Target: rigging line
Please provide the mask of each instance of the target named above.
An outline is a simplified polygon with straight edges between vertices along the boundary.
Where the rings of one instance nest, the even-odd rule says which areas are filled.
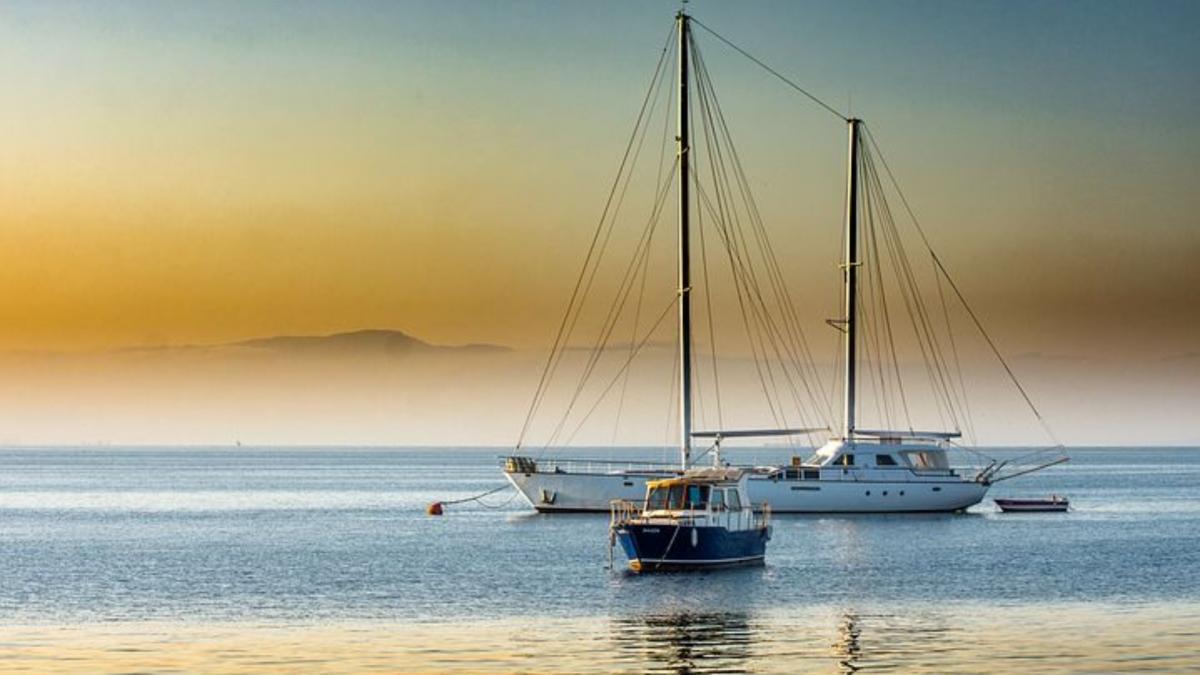
[[[949,315],[948,305],[945,298],[941,276],[937,271],[935,262],[934,276],[943,313],[944,321],[946,325],[948,340],[951,346],[959,388],[961,395],[966,430],[970,436],[969,440],[973,444],[978,442],[968,400],[963,372]]]
[[[868,291],[860,297],[865,300],[869,298],[871,307],[869,312],[863,311],[862,316],[877,324],[870,332],[874,339],[874,348],[878,359],[876,365],[877,375],[881,383],[882,403],[888,428],[893,428],[886,364],[886,357],[880,342],[885,343],[889,348],[896,371],[898,388],[900,382],[894,342],[886,302],[887,296],[878,248],[878,238],[875,225],[875,206],[868,191],[864,190],[864,207],[863,211],[866,234],[865,260],[860,258]],[[912,425],[908,415],[907,404],[902,405],[911,431]],[[870,323],[864,321],[864,328]]]
[[[902,297],[905,301],[931,384],[935,398],[944,404],[954,426],[958,428],[958,419],[951,393],[952,389],[948,383],[944,359],[918,284],[889,208],[870,152],[864,152],[865,177],[875,199],[881,206],[882,223],[885,237]]]
[[[628,266],[616,295],[603,324],[602,335],[593,347],[585,373],[578,386],[582,387],[588,376],[601,356],[602,351],[618,319],[631,288],[626,288],[625,283],[633,283],[629,273],[635,272],[636,262],[638,254],[636,250]],[[614,231],[618,211],[623,203],[625,195],[632,177],[632,171],[626,174],[625,180],[601,247],[601,255]],[[649,247],[649,237],[653,236],[652,226],[656,226],[656,220],[661,214],[661,204],[657,200],[652,206],[651,221],[646,224],[642,237],[645,241],[645,245]],[[633,159],[635,165],[640,155],[649,126],[648,122],[643,128]],[[584,290],[585,298],[599,270],[599,257]],[[665,199],[668,185],[662,184],[659,199]],[[582,310],[581,302],[573,321],[577,321]],[[651,110],[649,114],[653,114],[653,107],[657,100],[657,95],[651,103]],[[639,247],[643,243],[639,239]]]
[[[721,35],[692,16],[691,22],[699,26],[727,45],[783,82],[840,119],[844,122],[848,122],[847,118],[835,109],[797,84]]]
[[[723,413],[722,409],[716,339],[711,297],[712,293],[704,232],[703,209],[697,211],[697,227],[700,243],[706,317],[709,333],[709,347],[713,377],[714,397],[717,416],[717,429],[723,428]],[[705,73],[699,52],[689,34],[689,40],[692,46],[695,63],[694,69],[700,71],[697,78],[700,82],[698,98],[703,99]],[[702,100],[701,109],[702,124],[705,129],[705,136],[707,140],[709,123],[707,119],[707,109]],[[699,155],[693,173],[697,184],[702,183],[699,174]],[[703,402],[700,407],[703,411]]]
[[[770,396],[762,370],[754,335],[751,330],[748,315],[745,305],[745,292],[737,274],[737,260],[741,256],[735,246],[731,248],[726,232],[728,225],[725,214],[725,194],[719,191],[715,196],[717,204],[715,210],[702,184],[696,184],[697,197],[703,208],[707,208],[716,223],[716,231],[721,239],[733,274],[734,290],[737,294],[738,305],[750,344],[750,350],[760,382],[770,415],[779,425],[780,415],[775,409],[774,401]],[[707,124],[701,127],[706,138],[713,132]],[[700,96],[703,109],[703,93]]]
[[[641,154],[650,125],[649,120],[657,103],[659,91],[652,82],[653,97],[650,101],[648,112],[645,108],[645,102],[639,116],[638,125],[641,129],[637,144],[630,161],[627,155],[623,159],[623,165],[628,163],[630,170],[626,172],[622,169],[624,179],[614,205],[611,199],[606,204],[607,226],[597,254],[578,302],[574,308],[574,312],[555,361],[551,368],[550,375],[537,403],[540,406],[548,390],[549,382],[564,358],[569,340],[582,314],[584,306],[594,283],[609,242],[615,229],[618,214],[624,202],[632,176],[632,166],[636,164]],[[620,314],[617,308],[618,316],[611,316],[611,325],[607,316],[605,320],[608,333],[598,340],[591,353],[586,368],[587,373],[591,372],[600,357],[600,353]],[[627,298],[629,290],[624,287],[637,256],[636,252],[614,300],[614,306],[619,298],[622,306]],[[545,447],[549,447],[560,431],[565,419],[570,413],[575,401],[574,397],[564,413],[564,418],[557,427]],[[659,68],[659,84],[666,82],[664,69]],[[588,376],[586,373],[577,386],[577,396]],[[610,305],[610,316],[614,309]],[[660,66],[664,62],[660,57]],[[623,289],[625,296],[620,295]],[[647,122],[642,125],[643,118]],[[618,179],[622,176],[619,172]]]
[[[890,213],[881,192],[877,190],[878,184],[870,179],[874,170],[869,153],[862,152],[863,176],[867,179],[864,185],[864,191],[868,205],[868,211],[871,222],[872,238],[871,245],[875,259],[882,303],[887,342],[889,346],[898,390],[900,394],[905,417],[910,430],[913,428],[910,409],[907,400],[895,345],[895,337],[892,327],[887,299],[886,286],[883,282],[883,259],[879,254],[878,239],[876,235],[875,218],[885,221],[885,246],[887,243],[886,222],[890,222]]]
[[[860,261],[865,281],[866,292],[860,296],[871,301],[871,310],[861,313],[863,327],[875,335],[875,348],[878,354],[877,375],[883,384],[883,390],[886,402],[888,428],[895,428],[892,421],[890,390],[891,379],[887,355],[892,354],[891,368],[896,368],[894,336],[891,332],[890,316],[887,311],[887,288],[884,282],[883,260],[879,253],[876,205],[869,189],[865,188],[859,193],[862,201],[861,211],[865,234]],[[900,388],[901,380],[897,371],[897,388]],[[880,343],[888,347],[886,353]],[[910,420],[907,428],[912,429]]]
[[[634,341],[636,340],[642,301],[645,285],[645,271],[648,264],[649,255],[644,255],[640,271],[634,270],[635,275],[631,283],[636,282],[638,273],[642,274],[638,297],[633,322],[633,334],[630,339],[630,350],[632,350]],[[647,114],[647,123],[643,128],[633,160],[632,165],[635,165],[640,157],[650,126],[650,120],[654,113],[662,87],[668,79],[661,76],[659,87],[656,91],[650,105],[650,110]],[[613,425],[613,443],[615,443],[620,426],[620,421],[628,380],[627,370],[622,386]],[[628,189],[633,177],[633,170],[626,173],[625,180],[622,186],[620,195],[611,217],[614,223],[624,203]],[[655,185],[661,185],[666,141],[667,136],[665,132],[659,144],[660,150]],[[674,88],[668,88],[668,101],[673,100]],[[664,117],[668,122],[670,117],[669,105],[665,108],[667,113]],[[612,316],[614,328],[619,316]],[[593,358],[597,360],[601,357],[599,353],[594,353]],[[580,384],[580,387],[586,379],[586,374]],[[651,244],[647,241],[647,247]]]
[[[862,283],[856,302],[859,333],[858,347],[856,353],[860,368],[855,371],[858,377],[858,391],[862,393],[857,400],[865,414],[868,400],[874,402],[876,411],[883,420],[883,428],[888,428],[891,424],[884,406],[885,397],[880,392],[880,383],[882,377],[873,377],[872,366],[879,364],[879,359],[874,358],[876,343],[874,326],[868,320],[869,316],[868,304],[873,291],[870,274],[863,274],[859,277]],[[864,391],[868,388],[863,384],[869,384],[872,397],[868,399]],[[863,263],[864,259],[860,254],[859,262]]]
[[[781,364],[786,363],[780,351],[772,330],[772,326],[760,295],[755,295],[752,269],[744,259],[736,238],[728,229],[728,224],[724,222],[718,232],[726,250],[734,280],[743,321],[751,347],[755,365],[769,410],[778,425],[786,427],[786,418],[782,416],[783,398],[779,393],[779,388],[768,352],[768,343]],[[803,406],[787,371],[781,365],[781,372],[791,387],[793,400],[803,413]],[[712,206],[704,194],[704,206],[711,210]],[[774,390],[774,399],[770,394]]]
[[[608,393],[629,367],[637,353],[644,347],[670,311],[675,306],[678,296],[673,296],[646,334],[644,338],[639,342],[635,351],[624,363],[616,374],[598,396],[596,400],[567,438],[566,444],[570,444],[590,417],[595,411]]]
[[[745,279],[746,273],[739,274],[739,270],[745,267],[735,241],[727,230],[728,224],[722,222],[718,232],[721,237],[734,278],[736,295],[752,353],[752,357],[766,403],[773,419],[782,428],[786,427],[780,411],[776,406],[776,399],[780,399],[779,408],[783,407],[767,354],[764,322],[759,313],[759,307],[753,303],[754,298]],[[697,191],[702,206],[715,213],[706,193],[703,189],[698,187]],[[771,394],[771,390],[775,390],[775,398]],[[751,317],[758,320],[752,322]]]
[[[674,23],[661,50],[658,63],[640,109],[617,172],[612,184],[599,220],[558,330],[550,353],[541,374],[539,381],[516,443],[516,448],[521,448],[530,425],[544,395],[548,380],[561,357],[560,347],[573,328],[574,322],[569,321],[585,277],[592,260],[611,205],[627,163],[652,94],[663,71],[663,65],[670,50],[670,43],[676,29]],[[567,328],[569,322],[572,329]]]
[[[566,345],[577,324],[587,297],[591,289],[616,223],[617,212],[623,202],[633,171],[625,172],[625,166],[631,165],[628,145],[612,188],[615,190],[623,174],[625,179],[615,205],[613,207],[613,189],[609,192],[598,228],[603,228],[606,218],[608,223],[598,249],[595,247],[599,229],[594,237],[581,275],[586,274],[593,250],[598,250],[580,295],[578,280],[568,307],[569,322],[564,333],[560,332],[561,341],[557,337],[555,347],[551,352],[552,361],[548,363],[549,370],[530,412],[529,422],[540,406],[547,392],[550,381],[562,360],[566,350]],[[654,91],[654,97],[649,102],[651,112],[647,113],[647,101],[644,99],[633,133],[638,141],[631,163],[637,163],[649,125],[642,126],[642,121],[651,113],[658,96],[654,80],[665,81],[663,66],[666,60],[660,55],[659,66],[646,97]],[[578,296],[578,303],[573,302]]]
[[[887,298],[886,287],[882,282],[882,271],[880,267],[877,271],[879,282],[883,319],[886,332],[886,339],[889,346],[896,382],[896,386],[900,396],[902,407],[909,430],[913,430],[913,424],[901,373],[900,366],[895,344],[895,340]],[[879,261],[878,242],[872,226],[872,243],[873,253],[877,261]]]
[[[658,223],[661,217],[662,207],[667,191],[664,186],[656,207],[645,227],[625,272],[601,329],[600,334],[589,355],[582,374],[577,382],[575,391],[554,430],[546,446],[553,444],[563,429],[590,376],[599,362],[615,328],[620,315],[631,294],[637,269],[642,265],[642,258],[649,256],[649,247]]]
[[[770,341],[780,360],[780,367],[792,390],[793,400],[804,416],[804,406],[786,369],[786,361],[779,353],[779,348],[775,338],[773,322],[769,322],[770,316],[758,285],[754,269],[743,257],[743,252],[749,256],[750,250],[741,231],[739,219],[730,199],[727,195],[733,192],[725,169],[722,148],[714,121],[720,121],[721,117],[720,106],[716,99],[715,90],[704,66],[702,55],[697,54],[697,63],[701,72],[701,109],[707,113],[705,130],[707,140],[717,158],[714,185],[719,206],[722,213],[719,217],[726,228],[731,220],[740,237],[729,237],[723,240],[727,247],[732,242],[738,264],[732,270],[736,281],[745,284],[745,291],[749,299],[757,299],[757,304],[751,304],[751,308],[755,310],[753,315],[762,325],[757,334],[759,340],[763,342],[762,347],[764,358],[766,354],[766,340]],[[767,374],[772,383],[772,388],[776,390],[776,396],[780,398],[771,363],[767,361]],[[752,205],[752,199],[749,199],[744,186],[739,185],[742,189],[743,204]],[[732,141],[726,129],[724,137],[726,145],[732,146]],[[728,209],[728,215],[723,214]],[[739,268],[743,274],[738,274]],[[797,359],[793,353],[792,358]]]
[[[697,60],[702,68],[702,75],[707,84],[715,113],[714,118],[718,125],[730,155],[734,176],[762,257],[766,265],[768,278],[784,319],[783,325],[786,334],[796,344],[788,350],[793,364],[811,400],[825,404],[826,423],[831,425],[833,418],[832,403],[814,394],[808,382],[810,378],[816,383],[818,390],[824,390],[821,376],[817,369],[785,281],[783,273],[766,231],[761,214],[753,197],[752,191],[714,87],[703,64],[703,58],[698,53]],[[727,176],[725,176],[726,190],[729,190]],[[786,336],[780,333],[781,340]],[[758,287],[756,279],[753,284]]]
[[[632,357],[640,323],[640,319],[648,274],[650,255],[644,255],[640,272],[640,282],[637,300],[634,311],[632,333],[629,346],[630,358]],[[623,380],[615,417],[612,441],[615,446],[620,423],[620,419],[627,390],[630,370],[627,370]]]
[[[953,406],[949,401],[938,358],[939,352],[935,341],[929,334],[928,324],[919,288],[907,265],[907,258],[897,232],[889,225],[891,221],[886,221],[884,225],[885,242],[891,257],[893,270],[920,352],[940,419],[943,426],[958,427]]]
[[[883,230],[885,244],[897,282],[898,287],[914,329],[916,339],[928,372],[931,370],[919,326],[914,316],[912,293],[906,283],[907,279],[903,276],[901,264],[898,260],[901,256],[896,250],[896,245],[887,226],[885,206],[879,206],[880,196],[875,190],[875,186],[870,179],[870,170],[869,159],[864,151],[862,156],[863,166],[864,193],[873,210],[878,208],[879,229]],[[931,380],[931,385],[934,395],[938,396],[936,382]],[[943,414],[941,423],[945,426],[946,422]],[[883,264],[882,258],[879,264]]]
[[[718,230],[731,260],[731,267],[737,286],[745,324],[767,403],[777,418],[770,390],[782,401],[775,376],[775,365],[767,359],[765,374],[762,367],[770,344],[779,360],[779,367],[795,404],[805,418],[811,418],[788,368],[789,360],[780,351],[780,344],[790,357],[790,361],[812,400],[825,405],[825,398],[814,396],[796,347],[787,338],[796,341],[795,328],[785,320],[794,315],[794,309],[786,298],[786,285],[782,285],[782,276],[752,196],[744,170],[736,160],[736,150],[701,55],[697,49],[696,60],[700,84],[698,88],[702,112],[706,113],[705,136],[715,157],[714,186],[717,190],[717,217],[721,225]],[[768,309],[755,269],[748,261],[751,252],[740,224],[739,210],[733,206],[731,196],[735,194],[723,158],[723,145],[728,147],[734,159],[730,164],[760,252],[768,267],[768,279],[783,314],[785,331],[780,331]],[[745,301],[750,301],[751,314],[745,312]],[[705,207],[714,210],[711,203],[704,203]],[[756,321],[748,321],[751,315]]]
[[[731,247],[728,234],[727,199],[725,192],[721,191],[717,180],[722,165],[717,154],[718,160],[715,164],[714,177],[714,186],[717,203],[715,210],[702,184],[697,181],[696,188],[698,199],[702,207],[708,208],[718,226],[717,230],[722,239],[734,279],[739,308],[747,334],[756,371],[758,375],[765,401],[773,419],[782,427],[781,419],[767,386],[767,379],[764,375],[759,355],[759,349],[746,310],[746,300],[749,294],[744,288],[738,275],[735,259],[740,260],[740,252],[736,250],[736,245]],[[708,90],[702,56],[694,53],[693,63],[698,74],[697,81],[697,96],[702,112],[708,110]],[[713,132],[710,115],[704,114],[702,118],[702,138],[706,141],[706,145],[711,148]]]
[[[670,126],[673,118],[672,109],[676,94],[676,87],[667,87],[668,95],[663,116],[662,141],[660,142],[658,163],[656,173],[656,185],[661,185],[663,182],[663,168],[665,164],[665,160],[673,143],[674,136],[670,131]],[[671,63],[674,65],[674,58]]]
[[[547,447],[557,438],[589,378],[601,358],[634,285],[635,273],[641,266],[642,258],[649,255],[649,244],[657,224],[661,209],[654,212],[643,231],[604,320],[599,334],[589,354],[582,373],[576,385],[576,389],[565,410],[562,418],[552,434]]]
[[[711,297],[711,287],[706,247],[706,240],[704,235],[705,225],[702,215],[704,210],[698,210],[697,217],[697,230],[699,235],[704,286],[704,294],[709,335],[711,361],[713,376],[714,396],[717,415],[717,429],[723,428],[723,417],[721,401],[717,349]]]
[[[701,428],[710,428],[706,416],[706,408],[704,396],[704,390],[703,379],[699,376],[701,372],[698,365],[699,356],[695,348],[690,352],[691,372],[693,373],[692,384],[692,390],[694,401],[693,410],[693,423]],[[693,462],[698,458],[690,458]]]
[[[866,409],[868,383],[878,415],[882,418],[883,428],[890,427],[890,421],[884,406],[885,397],[880,391],[880,384],[884,379],[879,365],[882,359],[882,352],[878,348],[877,330],[872,320],[875,315],[875,281],[870,264],[870,243],[872,232],[870,216],[870,202],[860,190],[859,219],[859,258],[855,261],[859,266],[859,289],[854,298],[858,333],[856,356],[859,366],[856,371],[858,390],[862,393],[859,397],[864,413]],[[873,368],[879,369],[879,376],[874,378]],[[877,351],[881,356],[875,358]]]
[[[874,234],[870,199],[865,190],[860,191],[859,220],[859,237],[860,245],[858,262],[860,269],[861,288],[855,299],[856,305],[856,319],[861,330],[859,343],[858,358],[862,368],[855,370],[860,377],[872,376],[872,365],[877,370],[878,377],[870,381],[875,398],[877,410],[881,415],[886,428],[891,427],[890,410],[886,403],[886,385],[881,386],[885,381],[884,372],[882,368],[883,353],[879,346],[879,332],[873,322],[877,315],[877,304],[874,300],[878,281],[872,271],[870,243]]]
[[[714,174],[714,184],[716,204],[715,209],[701,183],[697,185],[697,193],[703,207],[708,209],[718,225],[717,231],[721,238],[730,262],[740,305],[743,310],[743,322],[747,329],[747,334],[761,379],[765,387],[766,379],[762,378],[761,365],[757,351],[762,347],[765,358],[765,348],[760,346],[761,335],[751,329],[751,324],[744,310],[746,301],[753,298],[744,282],[744,275],[738,276],[738,269],[746,266],[736,242],[731,243],[729,232],[729,221],[734,212],[728,201],[727,191],[721,189],[720,183],[716,181],[720,174],[720,166],[719,159]],[[709,145],[713,145],[712,136],[711,117],[706,117],[702,128]],[[763,389],[773,418],[779,423],[780,418],[768,391]],[[704,88],[699,89],[702,110],[706,108],[707,101],[704,95]],[[758,309],[752,305],[751,309]]]
[[[756,338],[756,332],[747,310],[748,292],[744,287],[745,283],[736,272],[738,267],[736,245],[730,243],[730,234],[726,232],[727,224],[714,215],[719,225],[717,230],[722,240],[734,279],[735,293],[751,351],[752,359],[766,403],[773,419],[778,423],[780,418],[767,385],[767,377],[763,371],[762,362],[765,358],[765,349],[761,359],[759,353],[761,347]],[[697,191],[701,205],[715,214],[713,207],[702,187],[698,187]]]
[[[675,87],[667,87],[667,102],[663,109],[663,127],[659,149],[659,154],[655,178],[655,185],[664,185],[663,174],[663,169],[671,136],[669,132],[670,123],[672,118],[671,111],[675,96]],[[638,296],[634,314],[632,332],[629,345],[631,354],[636,341],[647,280],[650,256],[646,255],[643,260]],[[620,426],[620,420],[626,396],[630,371],[628,369],[623,380],[613,427],[613,441],[615,445]],[[667,78],[662,78],[661,82],[665,83]]]
[[[1034,415],[1050,438],[1058,445],[1062,445],[1041,414],[975,313],[941,260],[931,246],[910,205],[903,193],[883,154],[880,150],[869,128],[866,135],[879,157],[888,175],[923,242],[933,259],[938,269],[945,278],[981,334]]]
[[[627,267],[601,329],[601,333],[592,349],[582,375],[562,417],[551,436],[547,446],[551,445],[561,432],[595,367],[598,363],[616,326],[618,318],[632,291],[634,274],[641,263],[640,258],[649,255],[649,245],[661,216],[663,206],[668,190],[664,185],[651,215],[635,248],[634,256]],[[668,176],[673,176],[675,172],[674,167]]]
[[[980,320],[972,309],[940,260],[935,254],[934,259],[939,269],[962,304],[994,354],[1000,362],[1010,379],[1022,396],[1030,409],[1051,439],[1058,445],[1063,445],[1052,431],[994,342],[983,326]]]

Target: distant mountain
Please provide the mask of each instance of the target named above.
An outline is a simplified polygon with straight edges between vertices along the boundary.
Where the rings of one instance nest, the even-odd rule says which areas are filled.
[[[380,354],[391,356],[399,356],[416,353],[449,352],[490,353],[511,351],[506,347],[488,344],[470,344],[458,346],[434,345],[400,331],[381,329],[368,329],[321,336],[277,336],[247,340],[220,346],[250,348],[279,352],[330,355],[351,355]]]

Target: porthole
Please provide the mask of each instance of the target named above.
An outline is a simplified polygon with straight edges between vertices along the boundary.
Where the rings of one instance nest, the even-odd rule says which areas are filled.
[[[871,495],[871,492],[869,490],[865,492],[866,497]]]
[[[899,493],[900,496],[904,496],[905,495],[905,491],[901,490]]]
[[[884,495],[882,496],[886,496],[888,495],[888,491],[884,491],[882,494]]]

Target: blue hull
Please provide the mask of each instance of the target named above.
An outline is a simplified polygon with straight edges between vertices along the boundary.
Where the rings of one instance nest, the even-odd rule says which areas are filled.
[[[712,526],[625,524],[617,529],[616,536],[630,562],[631,569],[640,572],[692,570],[763,564],[766,544],[770,537],[769,528],[765,527],[750,530],[730,531],[724,527]]]

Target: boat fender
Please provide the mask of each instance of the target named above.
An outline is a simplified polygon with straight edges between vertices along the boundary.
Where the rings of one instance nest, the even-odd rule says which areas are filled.
[[[698,545],[698,529],[692,529],[691,534],[691,543],[694,548]]]
[[[427,507],[426,511],[427,515],[436,516],[443,515],[444,510],[442,502],[431,502]]]

